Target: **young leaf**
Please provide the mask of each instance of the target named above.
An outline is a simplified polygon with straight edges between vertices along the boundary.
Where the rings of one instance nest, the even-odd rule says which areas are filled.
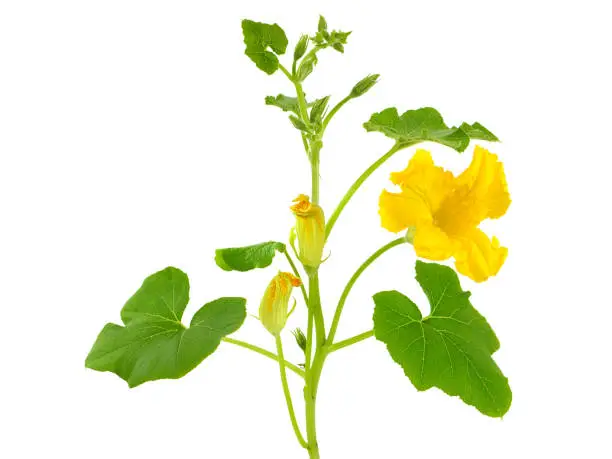
[[[313,53],[308,55],[301,61],[297,71],[296,77],[299,82],[304,81],[312,72],[318,61],[317,55]]]
[[[322,33],[326,31],[327,31],[328,27],[326,19],[321,15],[320,14],[318,25],[318,32]]]
[[[216,249],[215,260],[216,264],[225,271],[239,271],[243,272],[258,268],[263,268],[270,266],[277,251],[283,253],[286,249],[286,245],[280,242],[270,241],[249,246],[237,248]]]
[[[309,128],[308,127],[301,119],[296,116],[290,114],[289,118],[294,127],[299,130],[307,133],[309,132]]]
[[[490,140],[496,137],[477,122],[471,126],[465,123],[460,127],[448,127],[444,122],[442,117],[438,111],[430,107],[426,107],[415,110],[409,110],[399,116],[396,108],[389,108],[373,114],[368,122],[364,123],[364,128],[368,131],[378,131],[395,140],[402,147],[410,146],[425,141],[433,141],[450,147],[460,152],[464,151],[469,144],[470,138],[483,139],[486,134]]]
[[[262,70],[268,74],[272,74],[279,68],[279,61],[277,55],[284,54],[288,45],[288,41],[284,31],[278,24],[268,24],[256,22],[248,20],[243,20],[242,25],[244,40],[246,47],[245,54]],[[269,47],[273,52],[268,51]]]
[[[475,407],[484,414],[493,417],[501,417],[507,412],[511,404],[512,394],[506,378],[490,356],[500,347],[497,338],[488,323],[473,307],[469,301],[470,293],[462,291],[457,275],[452,269],[442,265],[417,261],[416,278],[423,289],[431,305],[430,315],[423,318],[419,309],[410,299],[396,291],[379,292],[375,296],[374,329],[375,337],[386,344],[391,357],[403,368],[405,373],[418,390],[423,391],[435,386],[452,396],[458,396],[466,403]]]
[[[286,112],[292,112],[298,115],[299,111],[299,103],[297,97],[290,97],[280,94],[275,97],[273,96],[266,96],[265,100],[265,104],[275,106],[280,108]]]
[[[331,96],[327,96],[316,100],[313,104],[310,114],[310,123],[315,124],[320,123],[327,107],[330,97]]]
[[[86,367],[94,370],[113,372],[126,381],[131,388],[146,382],[161,379],[176,379],[185,375],[215,351],[223,337],[236,331],[242,324],[246,316],[245,298],[220,298],[205,305],[194,315],[189,328],[180,323],[189,298],[189,282],[185,273],[173,267],[169,267],[146,278],[140,289],[130,298],[121,311],[121,316],[124,326],[109,323],[103,328],[86,359]]]

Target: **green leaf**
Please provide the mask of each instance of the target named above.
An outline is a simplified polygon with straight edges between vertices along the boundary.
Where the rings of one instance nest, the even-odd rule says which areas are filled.
[[[295,128],[306,133],[309,133],[310,131],[308,127],[301,119],[296,116],[290,114],[289,118],[291,122]]]
[[[471,125],[465,122],[461,124],[460,129],[464,131],[471,139],[477,139],[489,141],[499,141],[498,137],[491,132],[479,123],[477,122]]]
[[[284,253],[286,250],[286,245],[280,242],[271,241],[244,247],[217,249],[215,259],[216,264],[225,271],[239,271],[243,272],[258,268],[264,268],[270,266],[277,251]]]
[[[268,24],[256,22],[249,20],[243,20],[242,25],[244,40],[246,47],[245,54],[262,70],[268,74],[273,74],[279,67],[279,61],[277,55],[284,54],[288,45],[288,41],[284,31],[278,24]],[[268,51],[269,47],[273,52]]]
[[[103,328],[86,359],[86,367],[94,370],[113,372],[126,381],[131,388],[146,382],[161,379],[176,379],[185,375],[215,351],[223,337],[236,331],[242,324],[246,316],[245,299],[228,297],[215,300],[203,306],[193,317],[189,329],[180,323],[189,298],[189,281],[185,273],[173,267],[169,267],[148,277],[138,291],[130,298],[121,311],[123,326],[110,323]]]
[[[494,417],[501,417],[509,410],[512,396],[508,381],[496,364],[491,356],[499,347],[499,343],[493,331],[484,318],[474,309],[469,300],[470,293],[462,290],[454,270],[442,265],[417,261],[416,278],[423,289],[431,305],[430,315],[423,318],[419,308],[407,297],[396,291],[379,292],[375,296],[374,329],[375,337],[386,344],[391,357],[399,364],[417,389],[423,391],[435,386],[452,396],[458,396],[466,403],[475,407],[484,414]]]
[[[309,117],[312,124],[316,124],[321,122],[327,107],[330,97],[331,96],[327,96],[316,100],[313,104]]]
[[[328,25],[326,19],[321,15],[320,14],[318,25],[318,32],[322,33],[328,30]]]
[[[316,54],[308,54],[300,63],[297,70],[296,77],[299,82],[304,81],[312,72],[318,61]]]
[[[430,107],[426,107],[415,110],[408,110],[400,116],[396,108],[389,108],[373,114],[368,122],[363,124],[367,131],[377,131],[395,140],[400,147],[407,147],[425,141],[433,141],[450,147],[460,152],[464,151],[469,144],[470,138],[489,140],[496,140],[497,138],[479,123],[472,125],[465,123],[458,127],[448,127],[444,122],[442,117],[438,111]]]
[[[275,106],[280,108],[286,112],[292,112],[299,115],[299,103],[297,97],[290,97],[280,94],[275,97],[271,96],[266,96],[265,101],[266,105],[270,105]]]

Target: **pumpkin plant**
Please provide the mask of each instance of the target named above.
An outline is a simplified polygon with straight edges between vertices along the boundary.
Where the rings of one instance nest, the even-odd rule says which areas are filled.
[[[116,373],[132,387],[159,379],[177,379],[186,375],[224,343],[242,347],[276,361],[290,421],[298,441],[310,458],[321,458],[316,428],[316,407],[318,387],[328,355],[372,337],[385,343],[391,358],[400,365],[414,386],[421,391],[436,387],[491,417],[502,417],[509,409],[512,397],[508,382],[492,357],[500,344],[491,326],[470,302],[470,293],[462,289],[458,273],[480,283],[499,273],[508,250],[477,227],[483,220],[503,217],[510,203],[503,165],[497,156],[481,146],[475,146],[470,166],[457,176],[434,163],[428,150],[417,149],[404,170],[391,173],[389,189],[380,191],[379,214],[382,228],[399,235],[366,258],[349,280],[335,306],[332,322],[326,326],[323,312],[332,306],[320,298],[320,270],[329,236],[347,204],[372,173],[394,155],[424,142],[436,142],[460,153],[468,148],[471,140],[498,141],[497,137],[480,123],[447,126],[439,112],[430,106],[400,113],[394,106],[373,114],[364,125],[367,132],[379,132],[392,140],[392,147],[359,176],[330,214],[320,206],[319,166],[325,131],[337,113],[353,100],[364,95],[378,82],[378,74],[366,76],[332,107],[330,96],[307,100],[302,86],[317,66],[319,52],[343,52],[350,32],[331,30],[322,16],[315,35],[302,35],[297,41],[288,67],[280,63],[288,48],[288,39],[280,25],[243,20],[242,27],[247,56],[265,73],[285,76],[296,94],[265,97],[265,103],[283,110],[302,141],[310,166],[311,188],[287,203],[296,220],[287,242],[265,241],[245,247],[217,249],[214,262],[224,271],[246,271],[269,268],[275,256],[284,257],[288,270],[272,274],[258,306],[258,318],[271,336],[277,352],[231,337],[247,318],[246,298],[218,297],[198,309],[188,326],[181,321],[189,299],[189,279],[183,271],[171,266],[148,277],[121,310],[122,325],[109,323],[102,329],[85,361],[88,368]],[[361,274],[387,251],[409,243],[414,248],[416,278],[430,303],[429,314],[424,317],[419,306],[401,291],[383,291],[373,295],[373,328],[348,339],[337,341],[336,334],[349,293]],[[293,330],[293,336],[304,353],[304,363],[299,365],[286,361],[283,350],[287,319],[296,307],[306,307],[308,320],[303,329]],[[297,418],[287,380],[287,370],[303,380],[305,415],[303,423]],[[453,258],[455,267],[420,260],[441,261]],[[293,294],[303,297],[299,305]]]

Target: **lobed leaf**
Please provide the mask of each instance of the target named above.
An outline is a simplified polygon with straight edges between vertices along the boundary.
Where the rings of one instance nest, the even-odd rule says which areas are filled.
[[[423,318],[419,308],[407,297],[396,291],[379,292],[375,295],[374,330],[375,337],[386,344],[391,357],[403,368],[405,373],[418,390],[423,391],[435,386],[452,396],[459,396],[465,403],[473,406],[486,415],[499,418],[508,411],[513,397],[507,379],[490,356],[500,347],[497,338],[486,320],[474,309],[469,300],[470,293],[462,291],[457,275],[452,269],[442,265],[417,261],[416,278],[423,289],[431,305],[430,315]]]
[[[173,267],[169,267],[148,277],[138,291],[130,298],[121,311],[121,316],[124,326],[108,323],[100,333],[86,359],[85,366],[93,370],[113,372],[126,381],[131,388],[146,382],[161,379],[176,379],[185,375],[216,350],[223,337],[236,331],[242,324],[246,316],[246,299],[229,297],[220,298],[203,306],[193,317],[189,329],[184,326],[181,320],[189,298],[189,282],[185,273]]]
[[[472,125],[464,123],[459,127],[448,127],[439,112],[433,108],[426,107],[415,110],[408,110],[400,116],[396,108],[392,107],[373,114],[368,122],[364,123],[364,127],[368,132],[377,131],[395,140],[401,148],[425,141],[433,141],[450,147],[460,152],[464,151],[469,144],[471,138],[485,140],[498,141],[497,137],[477,122]]]
[[[277,24],[269,24],[251,21],[246,19],[242,21],[242,27],[246,48],[245,53],[260,69],[268,74],[273,74],[279,67],[279,61],[277,55],[284,54],[288,45],[288,41],[285,33],[281,27]]]
[[[217,249],[215,259],[216,264],[225,271],[239,271],[243,272],[258,268],[264,268],[271,265],[276,252],[285,252],[287,246],[280,242],[271,241],[244,247]]]

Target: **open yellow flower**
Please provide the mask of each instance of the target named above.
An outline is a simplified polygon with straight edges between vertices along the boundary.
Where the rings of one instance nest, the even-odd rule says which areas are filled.
[[[503,165],[494,154],[476,145],[471,165],[456,178],[452,173],[434,165],[430,152],[418,149],[405,170],[391,174],[391,181],[402,189],[400,193],[394,193],[383,190],[379,203],[379,212],[382,226],[389,231],[398,232],[409,229],[414,236],[413,243],[418,256],[432,260],[443,260],[454,256],[456,269],[461,273],[478,282],[482,282],[499,271],[507,255],[507,248],[501,247],[496,237],[491,239],[477,227],[486,218],[496,219],[505,214],[511,201],[508,191]]]

